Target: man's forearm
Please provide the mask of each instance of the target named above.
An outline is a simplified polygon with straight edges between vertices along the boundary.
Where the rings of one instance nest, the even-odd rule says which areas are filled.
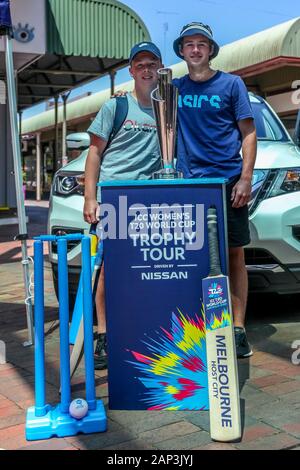
[[[86,162],[85,171],[85,200],[92,200],[96,199],[96,185],[98,181],[99,174],[101,162],[101,157],[96,147],[90,147]]]
[[[254,130],[249,133],[244,137],[242,145],[243,163],[242,170],[241,179],[249,181],[253,180],[252,179],[253,171],[256,159],[257,145],[256,131]]]

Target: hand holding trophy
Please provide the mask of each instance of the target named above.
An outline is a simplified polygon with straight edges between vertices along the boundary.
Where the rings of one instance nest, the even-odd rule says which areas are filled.
[[[158,87],[152,91],[151,95],[152,105],[157,126],[157,130],[161,155],[163,164],[163,169],[152,174],[152,178],[157,179],[169,179],[182,178],[182,173],[178,171],[174,168],[174,159],[176,140],[177,111],[178,95],[178,90],[172,83],[172,70],[168,68],[162,68],[157,71],[158,75]]]

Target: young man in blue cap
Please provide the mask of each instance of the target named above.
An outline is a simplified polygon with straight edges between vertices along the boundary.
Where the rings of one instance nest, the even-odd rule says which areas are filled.
[[[183,27],[179,37],[174,41],[173,48],[178,57],[186,61],[189,74],[172,82],[179,88],[177,167],[186,178],[201,177],[225,177],[229,181],[226,187],[229,254],[229,268],[237,353],[238,358],[253,355],[247,339],[245,329],[245,317],[248,288],[248,281],[243,247],[250,242],[247,204],[250,199],[252,175],[256,157],[256,134],[252,111],[246,87],[240,77],[211,69],[210,62],[220,51],[209,26],[195,21]],[[239,155],[242,148],[243,158]]]
[[[83,213],[85,221],[95,225],[98,221],[98,213],[101,194],[99,189],[96,193],[96,183],[100,181],[130,179],[149,179],[153,173],[161,168],[161,160],[156,130],[156,124],[153,114],[150,94],[157,85],[157,70],[163,66],[160,52],[156,45],[150,42],[141,42],[132,48],[129,59],[130,65],[129,71],[134,80],[134,91],[127,95],[128,105],[127,115],[119,131],[111,138],[117,105],[114,97],[104,104],[94,120],[88,130],[91,137],[91,142],[85,168],[85,199]],[[107,365],[106,326],[104,288],[104,270],[102,266],[96,293],[96,306],[98,326],[98,335],[95,353],[95,369],[105,369]]]

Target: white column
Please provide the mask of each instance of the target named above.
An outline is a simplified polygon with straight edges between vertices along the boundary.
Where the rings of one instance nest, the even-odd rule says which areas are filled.
[[[41,146],[40,133],[39,131],[36,135],[36,200],[39,201],[41,200]]]
[[[63,112],[62,133],[62,166],[64,166],[68,163],[67,150],[66,140],[67,134],[67,100],[70,94],[70,91],[60,95],[62,96],[63,104]]]
[[[111,96],[114,95],[115,89],[115,80],[116,72],[115,70],[111,70],[109,73],[110,77],[110,84],[111,92]]]

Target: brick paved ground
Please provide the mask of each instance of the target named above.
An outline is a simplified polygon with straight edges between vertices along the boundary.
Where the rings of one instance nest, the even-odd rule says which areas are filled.
[[[209,422],[207,412],[167,412],[107,411],[109,430],[105,433],[59,439],[55,438],[45,441],[27,442],[24,435],[25,409],[34,402],[33,391],[34,378],[33,357],[33,348],[24,348],[21,343],[27,339],[22,274],[18,244],[12,246],[10,239],[12,233],[16,233],[16,227],[1,227],[0,246],[0,272],[1,280],[0,303],[0,338],[7,343],[7,363],[0,366],[0,449],[62,449],[66,450],[89,449],[137,450],[142,449],[191,449],[214,450],[259,449],[300,449],[300,367],[291,363],[291,343],[300,337],[299,308],[299,298],[273,298],[266,308],[257,297],[250,299],[248,316],[249,320],[248,332],[256,353],[248,360],[239,361],[239,368],[243,422],[243,436],[241,442],[229,444],[213,443],[209,436]],[[45,277],[46,301],[46,344],[47,400],[53,403],[58,401],[59,371],[57,304],[54,296],[49,266],[46,262]],[[46,207],[43,202],[38,208],[34,204],[27,208],[30,218],[30,236],[45,232]],[[107,404],[108,396],[106,372],[96,371],[97,396]],[[77,396],[84,391],[83,369],[81,364],[74,377],[73,384]]]

